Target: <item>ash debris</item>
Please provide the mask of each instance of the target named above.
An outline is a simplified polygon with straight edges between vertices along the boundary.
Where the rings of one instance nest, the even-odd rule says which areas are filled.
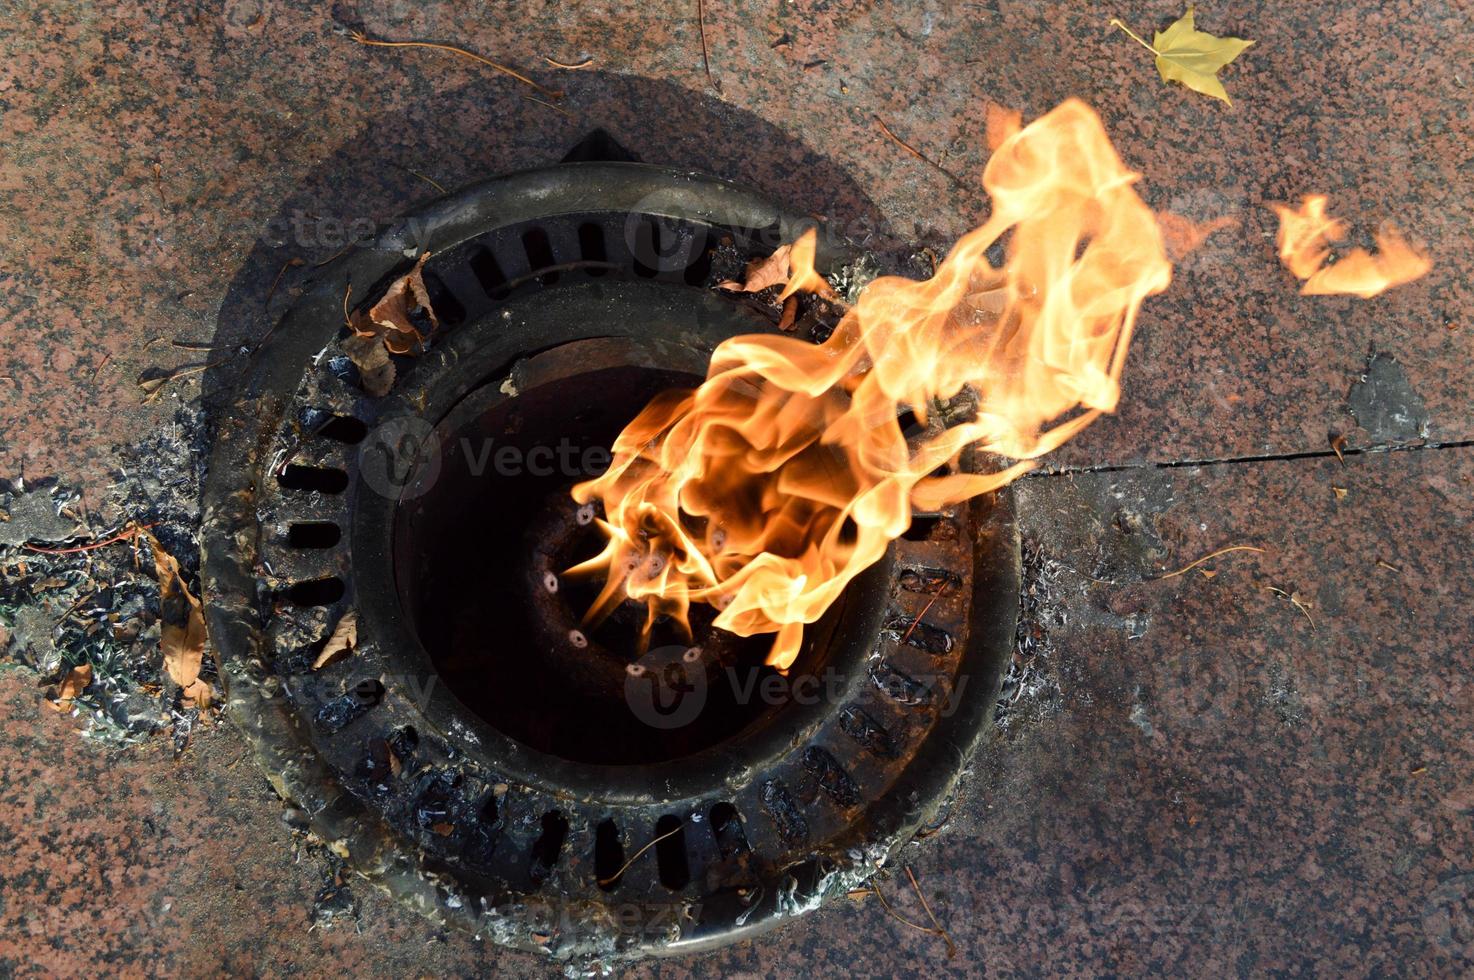
[[[186,406],[168,423],[118,451],[119,464],[105,489],[67,487],[54,481],[0,480],[0,661],[35,673],[39,696],[78,719],[83,736],[123,746],[169,729],[180,749],[200,719],[198,709],[183,707],[178,691],[163,669],[159,621],[159,588],[149,547],[132,528],[144,525],[178,561],[197,593],[199,493],[208,444],[202,412]],[[88,676],[86,685],[70,698],[63,682]],[[201,676],[213,684],[215,677],[208,669]]]
[[[1067,625],[1064,577],[1067,567],[1048,554],[1039,542],[1026,537],[1021,544],[1021,575],[1019,616],[1013,653],[1004,678],[995,712],[995,727],[1005,734],[1018,725],[1039,721],[1061,710],[1063,703],[1058,662],[1051,634]]]

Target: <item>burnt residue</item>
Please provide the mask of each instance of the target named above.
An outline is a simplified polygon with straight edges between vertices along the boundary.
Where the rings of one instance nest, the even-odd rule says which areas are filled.
[[[898,753],[895,740],[882,724],[861,708],[850,706],[841,713],[840,720],[841,728],[847,735],[866,747],[870,751],[883,758],[895,758]]]
[[[900,704],[909,705],[927,705],[933,701],[933,692],[928,685],[892,665],[887,661],[883,660],[871,666],[869,674],[872,683],[875,687]]]
[[[1025,537],[1021,543],[1021,587],[1014,650],[1005,675],[995,713],[995,726],[1006,731],[1024,708],[1030,714],[1047,713],[1058,708],[1061,698],[1057,666],[1054,662],[1051,629],[1065,625],[1063,586],[1064,566],[1045,552],[1038,542]]]
[[[197,720],[198,709],[183,705],[163,668],[160,650],[158,588],[147,546],[128,529],[144,525],[178,562],[192,592],[197,595],[199,491],[206,435],[200,411],[187,407],[134,444],[116,447],[118,463],[103,494],[89,493],[48,480],[0,482],[0,556],[11,559],[0,563],[0,657],[36,671],[44,689],[56,684],[75,668],[91,668],[92,681],[71,704],[82,735],[116,745],[135,742],[168,728],[182,751]],[[208,683],[219,680],[208,656],[200,673]]]
[[[961,586],[961,577],[949,570],[923,566],[902,569],[897,581],[901,588],[907,591],[932,595],[948,590],[955,590]]]
[[[325,734],[336,733],[361,717],[381,701],[384,693],[384,686],[377,680],[370,679],[361,681],[345,692],[324,703],[313,716],[317,729]]]
[[[945,630],[919,618],[894,613],[885,620],[882,628],[899,642],[935,655],[944,655],[950,653],[954,644],[952,636]]]
[[[1347,398],[1348,408],[1360,427],[1366,431],[1375,445],[1398,445],[1426,439],[1429,435],[1430,417],[1422,399],[1412,387],[1404,369],[1394,356],[1388,353],[1376,352],[1370,356],[1365,371],[1350,387]]]
[[[859,789],[853,778],[830,752],[816,746],[810,746],[803,753],[803,764],[806,771],[815,778],[821,790],[838,806],[849,807],[857,805],[861,799]]]
[[[764,782],[762,789],[762,805],[773,820],[781,837],[789,843],[797,843],[806,839],[809,832],[808,823],[799,804],[787,787],[778,779],[771,779]]]

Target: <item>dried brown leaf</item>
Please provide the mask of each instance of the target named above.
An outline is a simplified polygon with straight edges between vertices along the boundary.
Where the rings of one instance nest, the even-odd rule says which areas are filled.
[[[744,292],[758,292],[773,286],[786,285],[789,278],[790,255],[793,247],[790,243],[779,246],[772,254],[764,258],[755,259],[746,266],[744,284],[729,280],[720,284],[720,288]]]
[[[414,352],[425,337],[411,319],[413,313],[423,310],[433,329],[438,328],[439,322],[431,303],[422,275],[423,266],[432,253],[426,252],[419,259],[409,273],[394,281],[379,300],[366,313],[356,312],[349,323],[357,336],[380,337],[391,354],[408,354]]]
[[[345,658],[357,648],[357,612],[349,611],[342,616],[334,629],[322,651],[312,665],[312,670],[318,670]]]
[[[379,337],[356,334],[347,338],[341,345],[344,353],[359,369],[361,382],[365,392],[374,397],[382,397],[392,389],[396,374],[396,369],[383,342]]]
[[[789,332],[795,329],[798,301],[796,296],[790,296],[784,301],[780,318],[777,325],[780,331]]]
[[[817,231],[811,227],[792,243],[781,245],[768,257],[752,260],[745,269],[745,283],[730,281],[719,284],[719,288],[744,292],[758,292],[776,286],[784,286],[778,299],[785,300],[800,291],[810,292],[832,299],[836,294],[826,281],[813,269],[817,250]]]
[[[209,707],[213,694],[211,686],[198,677],[203,663],[206,633],[202,609],[198,599],[191,594],[184,580],[178,561],[166,551],[156,537],[144,529],[139,531],[151,547],[160,590],[161,630],[160,640],[165,670],[173,681],[182,689],[185,702],[203,709]]]
[[[71,668],[60,682],[54,700],[47,702],[53,709],[62,712],[70,710],[75,700],[91,682],[93,677],[93,668],[88,664],[81,664]]]

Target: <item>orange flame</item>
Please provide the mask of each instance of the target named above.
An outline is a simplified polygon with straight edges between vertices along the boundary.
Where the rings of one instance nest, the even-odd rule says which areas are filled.
[[[785,670],[798,654],[805,624],[815,622],[856,575],[875,562],[908,526],[914,510],[935,510],[1001,487],[1118,403],[1121,371],[1137,313],[1144,298],[1167,288],[1171,269],[1155,217],[1131,187],[1138,176],[1124,168],[1094,111],[1075,99],[1001,140],[983,175],[994,209],[986,224],[963,237],[929,282],[884,277],[869,285],[829,339],[820,346],[780,335],[734,337],[715,349],[705,382],[694,392],[670,392],[654,400],[627,427],[613,446],[614,463],[604,475],[573,489],[578,502],[602,501],[608,540],[601,554],[569,571],[608,577],[588,616],[596,621],[628,597],[647,604],[647,629],[662,615],[684,625],[691,602],[709,603],[720,611],[713,625],[740,635],[777,634],[767,663]],[[998,472],[937,472],[971,446],[1018,461]],[[814,281],[812,231],[791,250],[790,283]],[[908,444],[898,417],[909,410],[928,430]],[[1006,262],[995,268],[984,253],[1006,235]],[[957,411],[976,397],[976,411]]]
[[[1354,248],[1332,265],[1325,265],[1330,255],[1330,243],[1342,240],[1347,232],[1344,223],[1325,214],[1328,198],[1324,195],[1306,195],[1299,211],[1283,205],[1271,205],[1279,219],[1278,245],[1281,261],[1296,277],[1306,281],[1300,292],[1305,295],[1348,294],[1371,298],[1390,288],[1418,279],[1431,269],[1432,263],[1428,256],[1410,245],[1394,228],[1386,227],[1375,235],[1378,252],[1374,255],[1361,248]]]

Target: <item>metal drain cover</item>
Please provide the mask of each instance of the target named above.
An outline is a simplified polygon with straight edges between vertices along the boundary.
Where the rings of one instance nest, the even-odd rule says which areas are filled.
[[[565,958],[683,952],[749,936],[845,891],[874,872],[944,801],[989,722],[1015,629],[1019,551],[1008,492],[920,519],[813,630],[804,657],[786,679],[751,667],[739,645],[654,650],[608,709],[609,673],[597,650],[564,650],[574,597],[537,596],[570,519],[555,491],[542,511],[499,469],[486,474],[468,434],[480,434],[530,467],[535,450],[570,432],[569,458],[582,459],[653,392],[679,378],[700,379],[709,350],[727,336],[774,329],[750,301],[709,289],[718,255],[763,256],[806,224],[753,194],[717,179],[632,163],[580,163],[509,175],[449,196],[388,228],[371,244],[325,267],[275,331],[221,422],[206,489],[202,579],[231,718],[249,736],[275,788],[310,813],[316,830],[362,872],[429,915],[499,941]],[[428,353],[405,362],[389,396],[369,397],[340,349],[346,292],[365,302],[428,250],[425,278],[445,330]],[[355,653],[317,671],[312,664],[341,616],[359,616]],[[821,270],[846,258],[820,249]],[[474,613],[468,640],[455,615]]]

